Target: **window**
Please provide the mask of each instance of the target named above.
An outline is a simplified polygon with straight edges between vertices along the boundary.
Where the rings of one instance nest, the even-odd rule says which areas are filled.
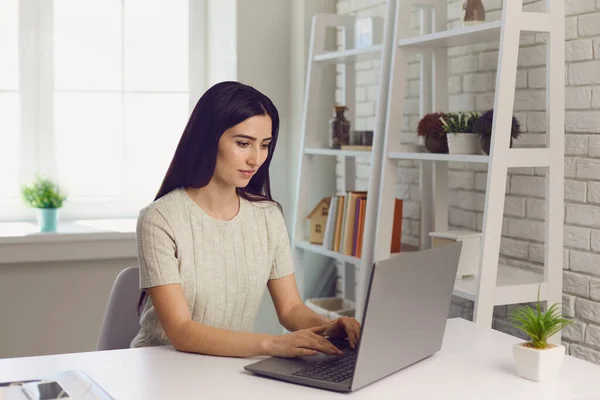
[[[21,138],[20,131],[20,109],[19,105],[20,99],[19,87],[18,52],[18,0],[1,0],[0,5],[0,58],[3,62],[0,62],[0,172],[0,200],[14,198],[18,193],[18,176],[16,168],[20,146],[19,142]]]
[[[69,197],[60,215],[66,219],[89,218],[135,217],[140,208],[153,201],[196,99],[193,94],[203,91],[197,87],[201,81],[190,76],[190,71],[203,71],[189,62],[195,59],[191,21],[196,20],[191,13],[202,9],[192,4],[201,0],[1,0],[0,5],[0,93],[0,202],[0,220],[21,220],[33,217],[33,211],[25,208],[19,199],[19,186],[30,181],[37,173],[57,179]]]

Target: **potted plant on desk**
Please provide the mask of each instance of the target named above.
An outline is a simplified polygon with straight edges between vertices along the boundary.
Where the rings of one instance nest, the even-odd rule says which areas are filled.
[[[538,289],[538,300],[534,309],[528,305],[520,307],[512,312],[510,317],[515,327],[526,333],[530,338],[529,342],[518,343],[513,346],[513,355],[517,371],[520,376],[529,380],[538,381],[554,378],[558,373],[564,357],[565,345],[556,345],[548,343],[547,340],[572,322],[561,317],[557,304],[552,305],[546,312],[542,312],[539,300],[539,287]]]
[[[27,186],[23,186],[21,192],[24,203],[29,207],[36,209],[36,214],[37,222],[40,227],[40,232],[52,232],[56,231],[58,218],[58,210],[62,207],[63,203],[66,199],[66,195],[63,194],[57,184],[49,179],[38,176],[32,184]]]

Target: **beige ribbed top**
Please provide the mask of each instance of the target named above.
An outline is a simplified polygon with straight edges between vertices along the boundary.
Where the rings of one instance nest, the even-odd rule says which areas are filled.
[[[268,280],[283,277],[293,272],[293,264],[287,231],[282,213],[275,204],[269,202],[255,203],[240,198],[240,208],[235,217],[228,221],[214,219],[201,209],[187,194],[183,188],[174,190],[143,209],[140,213],[137,225],[137,241],[140,272],[140,289],[167,284],[178,283],[182,285],[191,315],[193,320],[215,327],[237,331],[252,331],[256,315]],[[171,344],[163,330],[152,303],[149,298],[140,318],[141,329],[130,345],[136,347]]]

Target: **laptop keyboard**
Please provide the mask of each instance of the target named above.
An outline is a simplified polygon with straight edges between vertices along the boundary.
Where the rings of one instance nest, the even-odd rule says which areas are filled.
[[[340,382],[352,376],[356,360],[357,351],[349,352],[349,353],[320,362],[309,366],[293,373],[293,375],[332,382]]]

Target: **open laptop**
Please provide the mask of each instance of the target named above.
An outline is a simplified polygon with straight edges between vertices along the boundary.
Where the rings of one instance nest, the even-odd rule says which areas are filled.
[[[462,243],[458,242],[422,251],[403,253],[375,263],[371,274],[359,341],[356,350],[351,349],[346,341],[331,341],[345,353],[339,356],[322,354],[292,358],[270,357],[245,366],[245,370],[261,375],[298,384],[342,392],[355,391],[432,355],[440,350],[449,312]]]

